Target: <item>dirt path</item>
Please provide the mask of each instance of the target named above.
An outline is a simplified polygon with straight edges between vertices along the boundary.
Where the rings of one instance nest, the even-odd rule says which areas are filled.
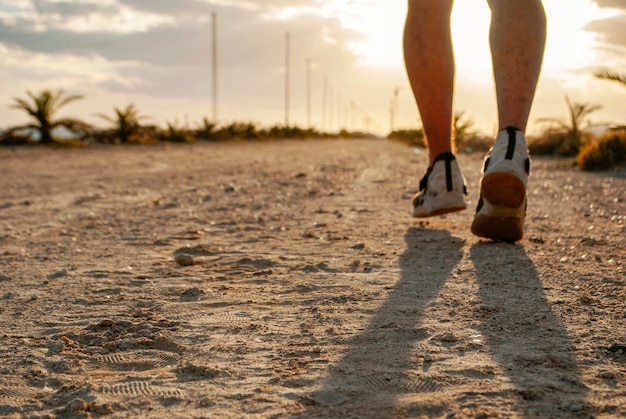
[[[590,174],[572,170],[562,162],[534,159],[526,237],[517,245],[483,242],[468,233],[473,210],[421,223],[409,217],[410,200],[425,169],[425,156],[393,142],[358,140],[81,149],[0,149],[0,417],[373,417],[626,417],[626,294],[626,177],[624,173]],[[476,205],[482,155],[459,156],[468,181],[470,208]]]

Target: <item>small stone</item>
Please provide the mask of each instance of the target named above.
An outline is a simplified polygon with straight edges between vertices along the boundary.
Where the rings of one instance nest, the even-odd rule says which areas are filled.
[[[441,337],[441,341],[451,343],[458,342],[459,339],[458,338],[455,334],[450,332],[445,334]]]
[[[180,297],[182,301],[196,301],[206,294],[203,290],[196,287],[185,290]]]
[[[425,354],[424,357],[424,362],[433,362],[434,359],[433,358],[430,354]]]
[[[185,254],[177,254],[174,259],[177,264],[183,266],[191,266],[195,264],[195,261],[192,256]]]
[[[497,311],[497,307],[493,304],[488,303],[484,303],[479,305],[479,310],[487,312],[493,312]]]
[[[580,300],[583,305],[589,305],[593,303],[594,301],[593,297],[587,294],[585,294],[580,297]]]
[[[613,343],[608,349],[608,351],[613,353],[620,354],[620,355],[626,352],[626,345],[622,345],[617,343]]]
[[[616,374],[614,372],[610,371],[603,371],[598,374],[600,378],[607,379],[612,379],[616,378]]]
[[[357,250],[361,250],[365,248],[365,243],[363,242],[357,242],[350,248]]]
[[[579,412],[583,410],[583,406],[580,404],[574,403],[569,406],[569,410],[572,412]]]
[[[229,193],[235,192],[235,187],[232,185],[226,185],[224,188],[224,192]]]
[[[50,280],[58,279],[63,277],[67,275],[67,270],[63,269],[47,276],[47,279]]]

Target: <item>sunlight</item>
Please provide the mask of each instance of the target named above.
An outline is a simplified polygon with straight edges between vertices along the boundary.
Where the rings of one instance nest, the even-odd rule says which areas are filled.
[[[365,66],[396,66],[402,64],[402,35],[406,10],[406,1],[373,0],[363,1],[357,4],[344,0],[336,0],[330,4],[325,4],[324,9],[329,16],[337,16],[343,27],[354,30],[363,35],[363,41],[350,44],[350,48],[359,58],[359,64]]]
[[[596,41],[593,34],[583,30],[584,26],[591,21],[608,17],[617,13],[609,9],[601,9],[589,0],[578,0],[574,6],[563,7],[562,1],[554,0],[545,0],[545,7],[548,18],[548,37],[543,71],[547,73],[559,73],[564,70],[579,69],[594,65],[597,61]]]
[[[402,64],[402,33],[406,8],[406,1],[371,0],[355,3],[344,0],[335,0],[324,5],[325,14],[335,16],[340,20],[343,26],[363,34],[364,41],[351,45],[352,50],[360,57],[360,64],[372,66],[390,66]],[[602,9],[590,0],[577,0],[564,7],[562,0],[544,0],[549,25],[544,70],[548,72],[556,72],[565,69],[580,68],[593,64],[595,41],[592,34],[581,29],[591,20],[608,17],[616,13],[608,9]],[[479,78],[490,77],[491,71],[488,38],[490,12],[486,0],[464,0],[455,2],[452,17],[452,27],[458,71],[468,78]]]
[[[452,17],[452,31],[455,57],[458,75],[464,78],[472,80],[481,79],[491,79],[491,60],[489,51],[488,36],[490,20],[490,11],[485,0],[465,0],[455,2]]]

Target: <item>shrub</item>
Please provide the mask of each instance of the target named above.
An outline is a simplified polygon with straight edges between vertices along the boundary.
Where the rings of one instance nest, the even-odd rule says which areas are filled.
[[[424,133],[422,129],[412,129],[408,130],[395,130],[390,133],[387,138],[391,140],[399,141],[408,145],[412,147],[426,147],[425,137]]]
[[[626,129],[610,131],[602,137],[582,148],[576,159],[577,164],[584,170],[592,171],[607,170],[614,166],[626,163]]]
[[[571,132],[558,128],[550,128],[543,132],[541,136],[532,139],[528,145],[529,150],[532,155],[550,155],[571,157],[577,155],[582,147],[590,143],[592,138],[590,134],[586,133],[580,133],[576,135]]]
[[[483,152],[489,150],[492,146],[494,142],[494,138],[490,136],[484,136],[477,134],[473,134],[465,137],[460,140],[457,137],[456,141],[455,146],[457,150],[468,153],[471,153],[475,151],[479,151]]]
[[[168,122],[165,130],[161,133],[160,138],[161,141],[172,142],[185,143],[189,143],[194,142],[194,138],[190,135],[186,129],[178,126],[177,122]]]

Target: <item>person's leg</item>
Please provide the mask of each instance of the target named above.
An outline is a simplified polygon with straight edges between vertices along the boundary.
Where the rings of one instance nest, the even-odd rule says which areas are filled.
[[[404,53],[407,72],[420,113],[429,149],[429,167],[433,164],[435,159],[439,154],[451,151],[451,134],[454,78],[454,60],[450,28],[450,18],[453,0],[408,0],[408,9],[404,34]]]
[[[420,113],[427,141],[429,154],[429,169],[420,182],[420,189],[413,199],[413,217],[428,217],[463,210],[466,206],[463,196],[466,192],[463,178],[455,158],[451,151],[451,138],[454,74],[454,60],[450,28],[450,18],[453,0],[409,0],[404,37],[405,61],[408,75]]]
[[[499,131],[503,130],[510,126],[515,127],[522,131],[526,130],[529,115],[541,67],[546,37],[546,17],[541,0],[488,0],[492,13],[490,32],[490,41],[498,106],[499,126]]]
[[[476,235],[493,239],[513,242],[522,239],[527,202],[526,191],[530,162],[524,132],[526,128],[542,62],[546,33],[546,20],[541,0],[488,0],[492,11],[492,21],[490,37],[498,106],[499,130],[495,143],[485,162],[484,173],[481,182],[481,193],[471,231]]]

